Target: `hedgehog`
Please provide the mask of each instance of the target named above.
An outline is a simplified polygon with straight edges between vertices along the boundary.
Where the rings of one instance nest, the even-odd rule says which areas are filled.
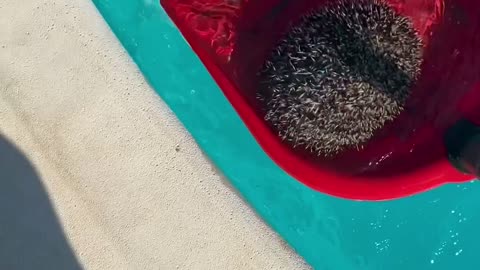
[[[283,141],[287,141],[294,147],[301,147],[319,156],[331,157],[350,149],[360,150],[385,124],[395,119],[403,111],[412,87],[419,76],[423,55],[423,44],[411,21],[406,17],[399,14],[386,3],[380,0],[335,0],[328,3],[304,15],[297,24],[293,25],[277,44],[259,72],[260,84],[257,96],[262,105],[265,120],[278,134]]]

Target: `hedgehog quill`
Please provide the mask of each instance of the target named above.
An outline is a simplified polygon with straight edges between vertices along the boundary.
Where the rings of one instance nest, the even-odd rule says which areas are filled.
[[[278,133],[282,140],[289,142],[293,147],[302,147],[319,156],[331,157],[349,149],[359,149],[375,135],[386,123],[395,119],[403,110],[411,89],[419,75],[421,67],[423,50],[422,42],[409,19],[400,15],[381,0],[340,0],[330,2],[324,6],[305,15],[298,24],[294,25],[275,48],[259,73],[261,80],[261,87],[258,96],[264,106],[265,112],[265,119]]]

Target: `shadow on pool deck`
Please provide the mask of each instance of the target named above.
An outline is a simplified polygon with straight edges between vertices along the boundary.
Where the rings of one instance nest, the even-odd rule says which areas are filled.
[[[51,204],[47,193],[32,165],[17,148],[0,135],[0,269],[25,270],[35,269],[39,270],[60,269],[76,270],[82,269],[65,237],[64,233]]]

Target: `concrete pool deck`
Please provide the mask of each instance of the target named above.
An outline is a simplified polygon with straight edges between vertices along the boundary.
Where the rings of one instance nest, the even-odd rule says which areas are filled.
[[[307,269],[306,265],[242,200],[203,155],[200,149],[168,108],[150,87],[90,1],[57,0],[53,1],[41,0],[21,1],[5,0],[0,5],[0,137],[9,142],[30,164],[39,182],[35,191],[27,190],[31,185],[18,187],[11,181],[25,169],[12,161],[8,168],[12,173],[0,172],[1,194],[9,204],[0,207],[0,215],[11,217],[7,223],[16,230],[0,233],[0,268],[19,269],[57,269],[60,261],[73,270],[76,264],[87,269]],[[69,260],[59,258],[57,251],[69,246],[73,255]],[[43,215],[33,218],[35,213],[42,213],[49,204],[53,216]],[[33,199],[44,195],[50,202],[38,203]],[[60,223],[58,231],[45,226]]]

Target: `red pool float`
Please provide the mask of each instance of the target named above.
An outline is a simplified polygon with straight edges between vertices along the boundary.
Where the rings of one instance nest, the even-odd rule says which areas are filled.
[[[267,154],[283,169],[297,180],[318,191],[338,197],[362,200],[383,200],[399,198],[428,190],[443,184],[468,181],[474,178],[479,169],[480,133],[476,127],[480,122],[480,0],[386,0],[394,9],[411,19],[422,38],[425,48],[421,77],[413,88],[405,110],[400,117],[380,131],[371,142],[359,151],[351,151],[333,159],[314,158],[283,143],[264,120],[255,98],[258,83],[256,73],[282,33],[286,31],[289,25],[310,9],[323,5],[328,0],[161,0],[161,4],[208,70],[250,131]]]

